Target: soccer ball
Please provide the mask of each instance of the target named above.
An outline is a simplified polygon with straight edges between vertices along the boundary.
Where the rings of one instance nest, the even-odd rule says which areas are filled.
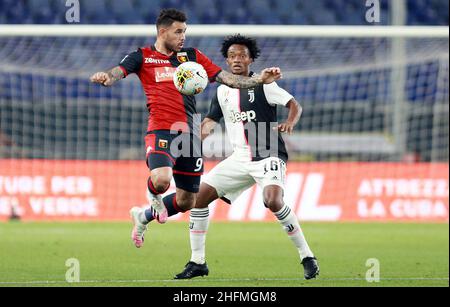
[[[208,77],[206,72],[202,65],[195,62],[186,62],[178,66],[173,76],[173,80],[174,84],[178,91],[184,95],[195,95],[200,93],[204,91],[208,84]]]

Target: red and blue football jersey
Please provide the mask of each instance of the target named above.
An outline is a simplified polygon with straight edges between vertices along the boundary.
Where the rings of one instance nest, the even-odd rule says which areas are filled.
[[[196,62],[202,65],[206,71],[209,79],[213,82],[222,69],[214,63],[207,57],[198,50],[194,48],[185,48],[169,57],[159,52],[153,46],[149,48],[140,48],[136,51],[128,55],[121,61],[119,65],[126,76],[132,73],[136,73],[140,80],[147,98],[147,106],[149,113],[148,131],[163,130],[169,130],[187,132],[193,132],[193,116],[196,112],[196,104],[195,97],[182,95],[175,87],[173,83],[173,75],[177,67],[184,62],[191,61]]]

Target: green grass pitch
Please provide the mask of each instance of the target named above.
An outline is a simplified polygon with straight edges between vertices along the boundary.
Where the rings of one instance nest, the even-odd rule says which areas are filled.
[[[152,224],[146,235],[145,246],[141,249],[135,249],[130,239],[130,223],[0,223],[0,286],[132,286],[207,287],[211,286],[228,287],[253,286],[274,287],[341,286],[449,286],[449,224],[358,224],[304,223],[303,228],[309,242],[320,262],[321,274],[317,280],[303,281],[303,270],[298,259],[297,252],[278,223],[211,223],[207,240],[207,260],[210,270],[210,276],[189,281],[173,281],[173,275],[181,271],[190,256],[189,237],[187,222],[169,223],[165,225]],[[66,260],[70,258],[77,258],[80,264],[80,283],[66,283],[65,278],[67,269]],[[365,261],[371,257],[380,260],[380,283],[368,283],[365,279],[368,268]]]

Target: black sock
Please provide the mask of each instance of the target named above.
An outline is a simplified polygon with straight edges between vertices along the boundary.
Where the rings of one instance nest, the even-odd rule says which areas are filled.
[[[180,208],[178,206],[176,202],[176,193],[174,193],[167,196],[163,199],[163,202],[168,212],[169,217],[177,214],[185,212]],[[145,212],[146,219],[150,222],[155,219],[152,209],[146,209]]]

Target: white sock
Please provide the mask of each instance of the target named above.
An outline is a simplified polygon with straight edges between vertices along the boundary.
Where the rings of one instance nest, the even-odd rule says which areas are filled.
[[[192,252],[191,257],[191,261],[200,264],[205,264],[205,246],[206,236],[209,224],[209,208],[199,209],[193,208],[190,212],[190,225],[189,223],[190,233],[191,250]]]
[[[141,209],[141,210],[138,214],[138,218],[139,222],[143,223],[141,224],[147,225],[149,223],[146,217],[145,212],[146,210],[145,209]]]
[[[286,204],[279,212],[274,213],[277,218],[292,241],[297,248],[299,252],[300,258],[302,260],[307,257],[315,257],[309,247],[302,230],[299,224],[299,222],[296,216]]]

